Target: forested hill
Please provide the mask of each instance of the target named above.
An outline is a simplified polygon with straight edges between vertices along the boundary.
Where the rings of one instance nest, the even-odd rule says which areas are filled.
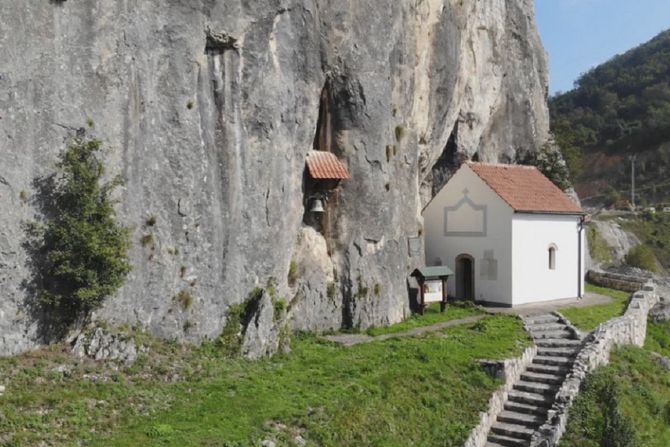
[[[609,204],[630,195],[630,168],[629,155],[637,154],[637,181],[640,187],[638,200],[645,205],[670,201],[670,134],[670,29],[649,41],[591,70],[580,77],[571,91],[550,98],[552,129],[567,159],[580,196],[600,203]]]

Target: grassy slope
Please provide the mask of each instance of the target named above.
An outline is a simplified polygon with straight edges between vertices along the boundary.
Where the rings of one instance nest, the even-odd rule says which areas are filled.
[[[382,327],[376,327],[366,330],[367,334],[372,336],[405,331],[417,327],[429,325],[441,322],[464,318],[475,315],[480,315],[484,313],[482,309],[469,303],[450,303],[443,313],[439,311],[439,303],[435,303],[427,307],[423,315],[418,314],[414,314],[409,318],[399,323],[390,326]]]
[[[645,341],[645,349],[656,352],[667,357],[670,357],[670,322],[653,323],[649,323],[647,330],[647,337]]]
[[[670,268],[670,214],[661,213],[651,214],[645,213],[633,218],[628,218],[623,221],[623,225],[625,229],[634,233],[639,238],[642,243],[651,249],[661,265],[665,269]]]
[[[561,313],[569,319],[578,329],[589,331],[594,329],[600,324],[612,318],[622,315],[625,311],[630,297],[629,293],[603,287],[586,284],[586,291],[612,297],[613,303],[580,307],[571,307],[562,309]]]
[[[561,446],[580,447],[595,447],[603,444],[606,423],[604,415],[609,411],[602,398],[602,391],[613,384],[618,396],[618,407],[624,419],[630,421],[638,445],[646,447],[667,447],[670,443],[670,374],[650,355],[649,350],[655,350],[667,356],[670,355],[670,322],[659,324],[650,324],[645,349],[626,347],[613,352],[610,365],[599,368],[589,375],[571,409],[566,433],[561,442]]]
[[[198,445],[227,446],[256,445],[265,438],[275,439],[279,445],[290,445],[295,435],[300,433],[312,445],[337,446],[364,445],[404,446],[413,445],[461,445],[498,383],[480,370],[476,360],[482,358],[501,358],[517,355],[529,342],[519,320],[508,316],[493,316],[471,325],[454,327],[442,333],[421,337],[399,339],[344,348],[309,337],[295,338],[292,353],[257,362],[225,359],[211,345],[196,350],[153,341],[151,353],[131,368],[114,372],[92,362],[79,363],[67,374],[51,370],[60,364],[73,364],[72,358],[53,349],[10,359],[0,359],[0,376],[9,389],[2,401],[0,424],[0,445],[37,445],[42,440],[51,445],[75,445],[77,440],[100,446]]]

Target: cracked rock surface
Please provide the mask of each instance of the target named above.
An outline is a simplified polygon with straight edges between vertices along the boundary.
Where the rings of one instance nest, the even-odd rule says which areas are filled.
[[[317,0],[150,0],[58,2],[0,0],[0,209],[0,354],[18,353],[46,340],[25,303],[31,298],[24,285],[30,278],[30,261],[24,249],[22,223],[38,217],[34,180],[51,174],[67,139],[83,131],[104,141],[108,174],[124,176],[126,185],[117,192],[119,218],[133,229],[132,270],[124,287],[93,316],[113,324],[137,324],[162,337],[191,341],[218,337],[226,323],[226,310],[274,277],[278,293],[288,305],[288,320],[299,329],[324,330],[347,326],[365,327],[396,322],[408,314],[407,273],[424,262],[420,245],[422,207],[463,160],[512,161],[519,152],[533,151],[548,140],[547,57],[538,37],[532,0],[359,0],[352,2]],[[336,198],[330,201],[327,237],[305,224],[305,155],[315,148],[332,151],[347,164],[352,179],[342,182]],[[187,309],[173,299],[183,289],[194,297]],[[292,260],[301,274],[288,281]],[[143,247],[139,240],[150,233],[153,241]],[[256,352],[270,353],[258,345]]]

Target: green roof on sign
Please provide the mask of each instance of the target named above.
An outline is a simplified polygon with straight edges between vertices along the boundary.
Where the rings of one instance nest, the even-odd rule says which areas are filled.
[[[424,278],[436,278],[453,275],[453,271],[446,266],[424,266],[414,270],[411,276],[421,276]]]

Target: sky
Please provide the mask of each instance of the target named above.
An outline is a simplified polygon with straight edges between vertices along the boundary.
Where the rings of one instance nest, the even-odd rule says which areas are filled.
[[[535,0],[538,26],[544,46],[549,54],[550,70],[550,93],[572,90],[574,81],[583,73],[616,55],[647,41],[662,31],[670,27],[670,0]]]

